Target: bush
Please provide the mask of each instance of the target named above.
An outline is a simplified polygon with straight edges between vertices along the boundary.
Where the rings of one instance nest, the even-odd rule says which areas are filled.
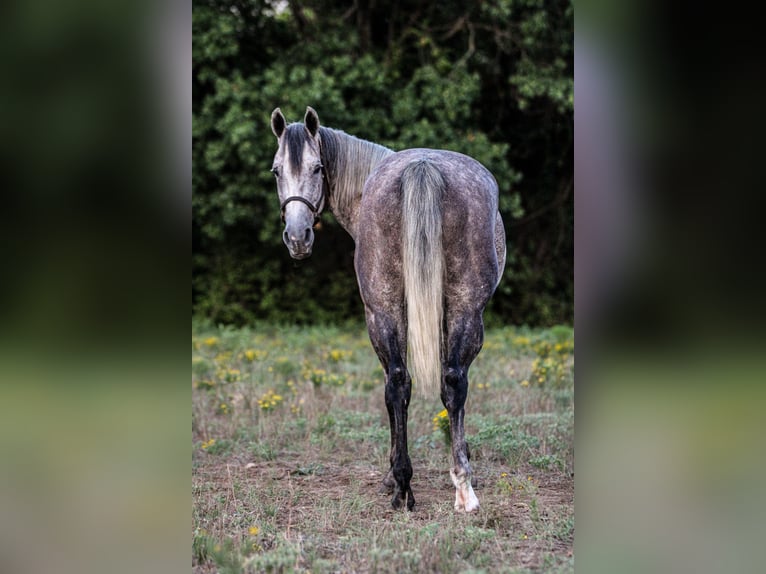
[[[245,324],[259,319],[314,324],[363,316],[353,270],[353,242],[328,214],[324,216],[313,256],[300,264],[290,259],[281,241],[279,207],[270,167],[276,145],[268,124],[271,111],[279,105],[290,120],[301,120],[307,104],[316,108],[324,124],[396,149],[419,146],[452,149],[475,157],[492,171],[500,185],[500,205],[508,236],[508,261],[505,276],[487,314],[488,321],[547,325],[573,321],[573,218],[572,181],[573,87],[573,25],[571,0],[543,3],[510,0],[472,5],[454,1],[405,4],[394,14],[381,5],[349,18],[347,2],[309,2],[282,5],[258,0],[251,3],[210,0],[193,5],[193,205],[192,300],[194,313],[218,323]]]

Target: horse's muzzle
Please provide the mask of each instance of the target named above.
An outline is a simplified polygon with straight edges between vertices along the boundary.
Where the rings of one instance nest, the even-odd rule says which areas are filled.
[[[314,233],[312,227],[307,227],[301,230],[300,227],[296,230],[296,228],[288,223],[283,234],[283,240],[288,249],[291,257],[300,260],[311,256],[314,238]]]
[[[297,251],[294,251],[288,247],[288,252],[289,250],[290,255],[293,259],[300,260],[310,257],[311,253],[311,249],[310,247],[308,251],[301,252]]]

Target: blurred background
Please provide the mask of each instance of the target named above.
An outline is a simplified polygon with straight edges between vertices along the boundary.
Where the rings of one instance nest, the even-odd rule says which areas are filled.
[[[271,167],[277,144],[269,125],[271,110],[280,106],[289,121],[301,121],[307,105],[317,109],[322,124],[398,150],[415,147],[451,149],[473,156],[491,170],[500,185],[500,206],[508,236],[508,259],[505,276],[486,314],[487,323],[545,326],[574,322],[573,79],[573,3],[569,0],[539,2],[508,0],[468,3],[457,1],[238,1],[216,0],[193,3],[193,219],[193,313],[219,323],[242,324],[261,319],[286,322],[332,322],[362,319],[363,313],[353,270],[353,242],[329,214],[323,217],[312,258],[299,264],[290,259],[281,239],[279,205]]]
[[[756,8],[683,3],[582,1],[577,8],[573,55],[570,4],[537,0],[428,3],[258,3],[27,0],[4,2],[0,24],[0,180],[2,184],[0,314],[0,570],[4,572],[185,571],[189,553],[189,238],[192,242],[194,315],[237,324],[256,319],[307,321],[313,305],[318,320],[359,316],[348,240],[327,214],[314,256],[296,269],[279,242],[279,211],[269,167],[276,143],[268,128],[269,113],[278,105],[294,121],[312,104],[326,125],[397,148],[427,144],[471,153],[488,165],[498,178],[509,239],[509,267],[488,315],[490,322],[542,324],[572,321],[572,153],[576,177],[576,502],[575,565],[582,572],[760,572],[766,532],[764,378],[762,210],[763,50]],[[302,283],[317,286],[327,304],[294,305]],[[572,152],[572,69],[577,80],[576,144]]]
[[[191,152],[191,3],[186,1],[11,0],[0,7],[0,194],[0,509],[0,571],[5,573],[168,572],[188,554],[189,495],[188,270]]]
[[[764,285],[761,223],[763,197],[760,177],[763,83],[763,52],[752,9],[734,10],[688,2],[587,2],[578,4],[575,41],[576,111],[575,161],[576,197],[576,330],[578,342],[576,377],[576,570],[584,572],[754,572],[762,569],[761,541],[766,537],[766,497],[761,486],[766,464],[762,443],[766,433],[766,355],[763,351]]]

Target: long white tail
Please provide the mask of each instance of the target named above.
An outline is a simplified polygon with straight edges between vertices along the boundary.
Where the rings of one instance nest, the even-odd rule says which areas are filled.
[[[411,163],[403,172],[401,182],[402,193],[403,263],[404,288],[407,307],[408,333],[408,365],[417,389],[421,389],[421,394],[431,396],[440,388],[443,308],[443,270],[444,262],[442,246],[442,199],[445,185],[441,174],[435,166],[426,159]]]

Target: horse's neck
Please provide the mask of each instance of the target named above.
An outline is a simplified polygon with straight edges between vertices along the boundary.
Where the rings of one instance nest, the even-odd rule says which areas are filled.
[[[334,206],[332,201],[330,199],[329,208],[338,222],[351,236],[355,241],[357,234],[357,225],[359,206],[361,196],[351,204],[343,207],[338,206]]]
[[[328,157],[322,157],[328,172],[328,207],[342,227],[355,239],[357,235],[357,223],[364,182],[380,161],[394,151],[385,147],[350,136],[340,131],[323,128],[322,141]]]
[[[337,188],[338,184],[336,180],[329,183],[330,189],[328,196],[328,207],[338,222],[351,236],[355,241],[357,234],[357,225],[359,209],[362,194],[360,189],[358,194],[349,200],[348,198],[342,201],[338,198]]]

